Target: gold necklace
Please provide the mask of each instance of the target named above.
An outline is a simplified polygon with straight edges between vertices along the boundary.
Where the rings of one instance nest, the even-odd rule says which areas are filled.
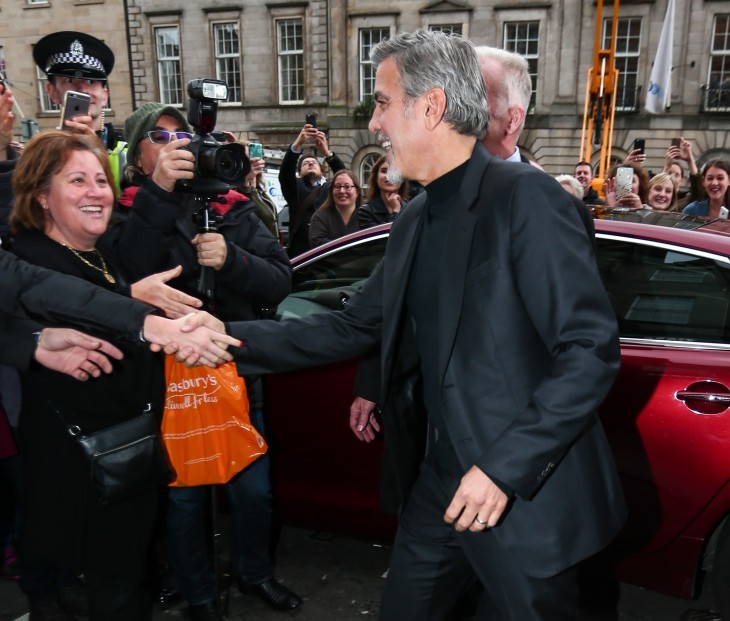
[[[102,267],[101,268],[89,261],[80,254],[80,252],[64,243],[57,240],[54,240],[64,247],[71,251],[78,259],[88,266],[102,273],[107,281],[111,284],[115,284],[116,282],[115,278],[108,270],[106,262],[100,252],[95,247],[92,251],[99,259]]]

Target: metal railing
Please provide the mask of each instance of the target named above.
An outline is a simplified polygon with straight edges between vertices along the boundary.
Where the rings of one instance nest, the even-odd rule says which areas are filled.
[[[730,84],[720,87],[712,87],[705,85],[700,86],[702,93],[700,107],[700,112],[711,112],[730,113]]]

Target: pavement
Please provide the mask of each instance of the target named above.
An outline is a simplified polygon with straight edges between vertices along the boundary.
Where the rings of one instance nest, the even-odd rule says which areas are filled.
[[[282,531],[277,551],[276,578],[303,597],[303,605],[293,613],[272,611],[254,595],[241,595],[236,588],[230,590],[229,619],[233,621],[285,621],[289,619],[297,621],[348,621],[377,619],[380,595],[387,570],[390,551],[388,546],[339,537],[325,533],[285,527]],[[697,601],[678,599],[643,590],[637,587],[621,584],[618,608],[582,611],[579,621],[718,621],[718,616],[706,613],[711,604],[711,593],[707,587]],[[0,580],[0,621],[27,621],[27,609],[25,599],[16,584],[9,580]],[[187,618],[184,604],[165,611],[155,609],[153,621],[174,621]]]

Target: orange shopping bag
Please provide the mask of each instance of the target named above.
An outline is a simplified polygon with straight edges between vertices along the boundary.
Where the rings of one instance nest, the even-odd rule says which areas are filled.
[[[165,362],[166,393],[162,427],[163,439],[177,476],[171,486],[192,486],[227,482],[235,475],[266,452],[267,446],[264,439],[250,423],[248,399],[244,380],[237,374],[234,362],[226,363],[214,369],[203,366],[188,368],[168,355]]]

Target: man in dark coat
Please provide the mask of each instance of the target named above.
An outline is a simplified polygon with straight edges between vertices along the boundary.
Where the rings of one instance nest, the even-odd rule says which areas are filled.
[[[513,621],[565,621],[577,618],[576,564],[611,542],[625,519],[625,507],[613,459],[596,411],[617,375],[620,358],[617,324],[592,257],[591,245],[573,203],[554,180],[530,166],[517,166],[490,155],[479,142],[487,127],[486,96],[475,51],[468,41],[436,32],[417,31],[381,42],[373,51],[376,108],[370,126],[387,149],[390,170],[419,181],[427,188],[394,223],[384,260],[344,310],[290,321],[229,324],[229,332],[245,342],[235,359],[253,372],[280,371],[348,358],[381,342],[381,396],[386,439],[384,481],[401,514],[380,612],[385,621],[447,619],[457,598],[476,579],[484,585],[477,618],[493,613]]]

